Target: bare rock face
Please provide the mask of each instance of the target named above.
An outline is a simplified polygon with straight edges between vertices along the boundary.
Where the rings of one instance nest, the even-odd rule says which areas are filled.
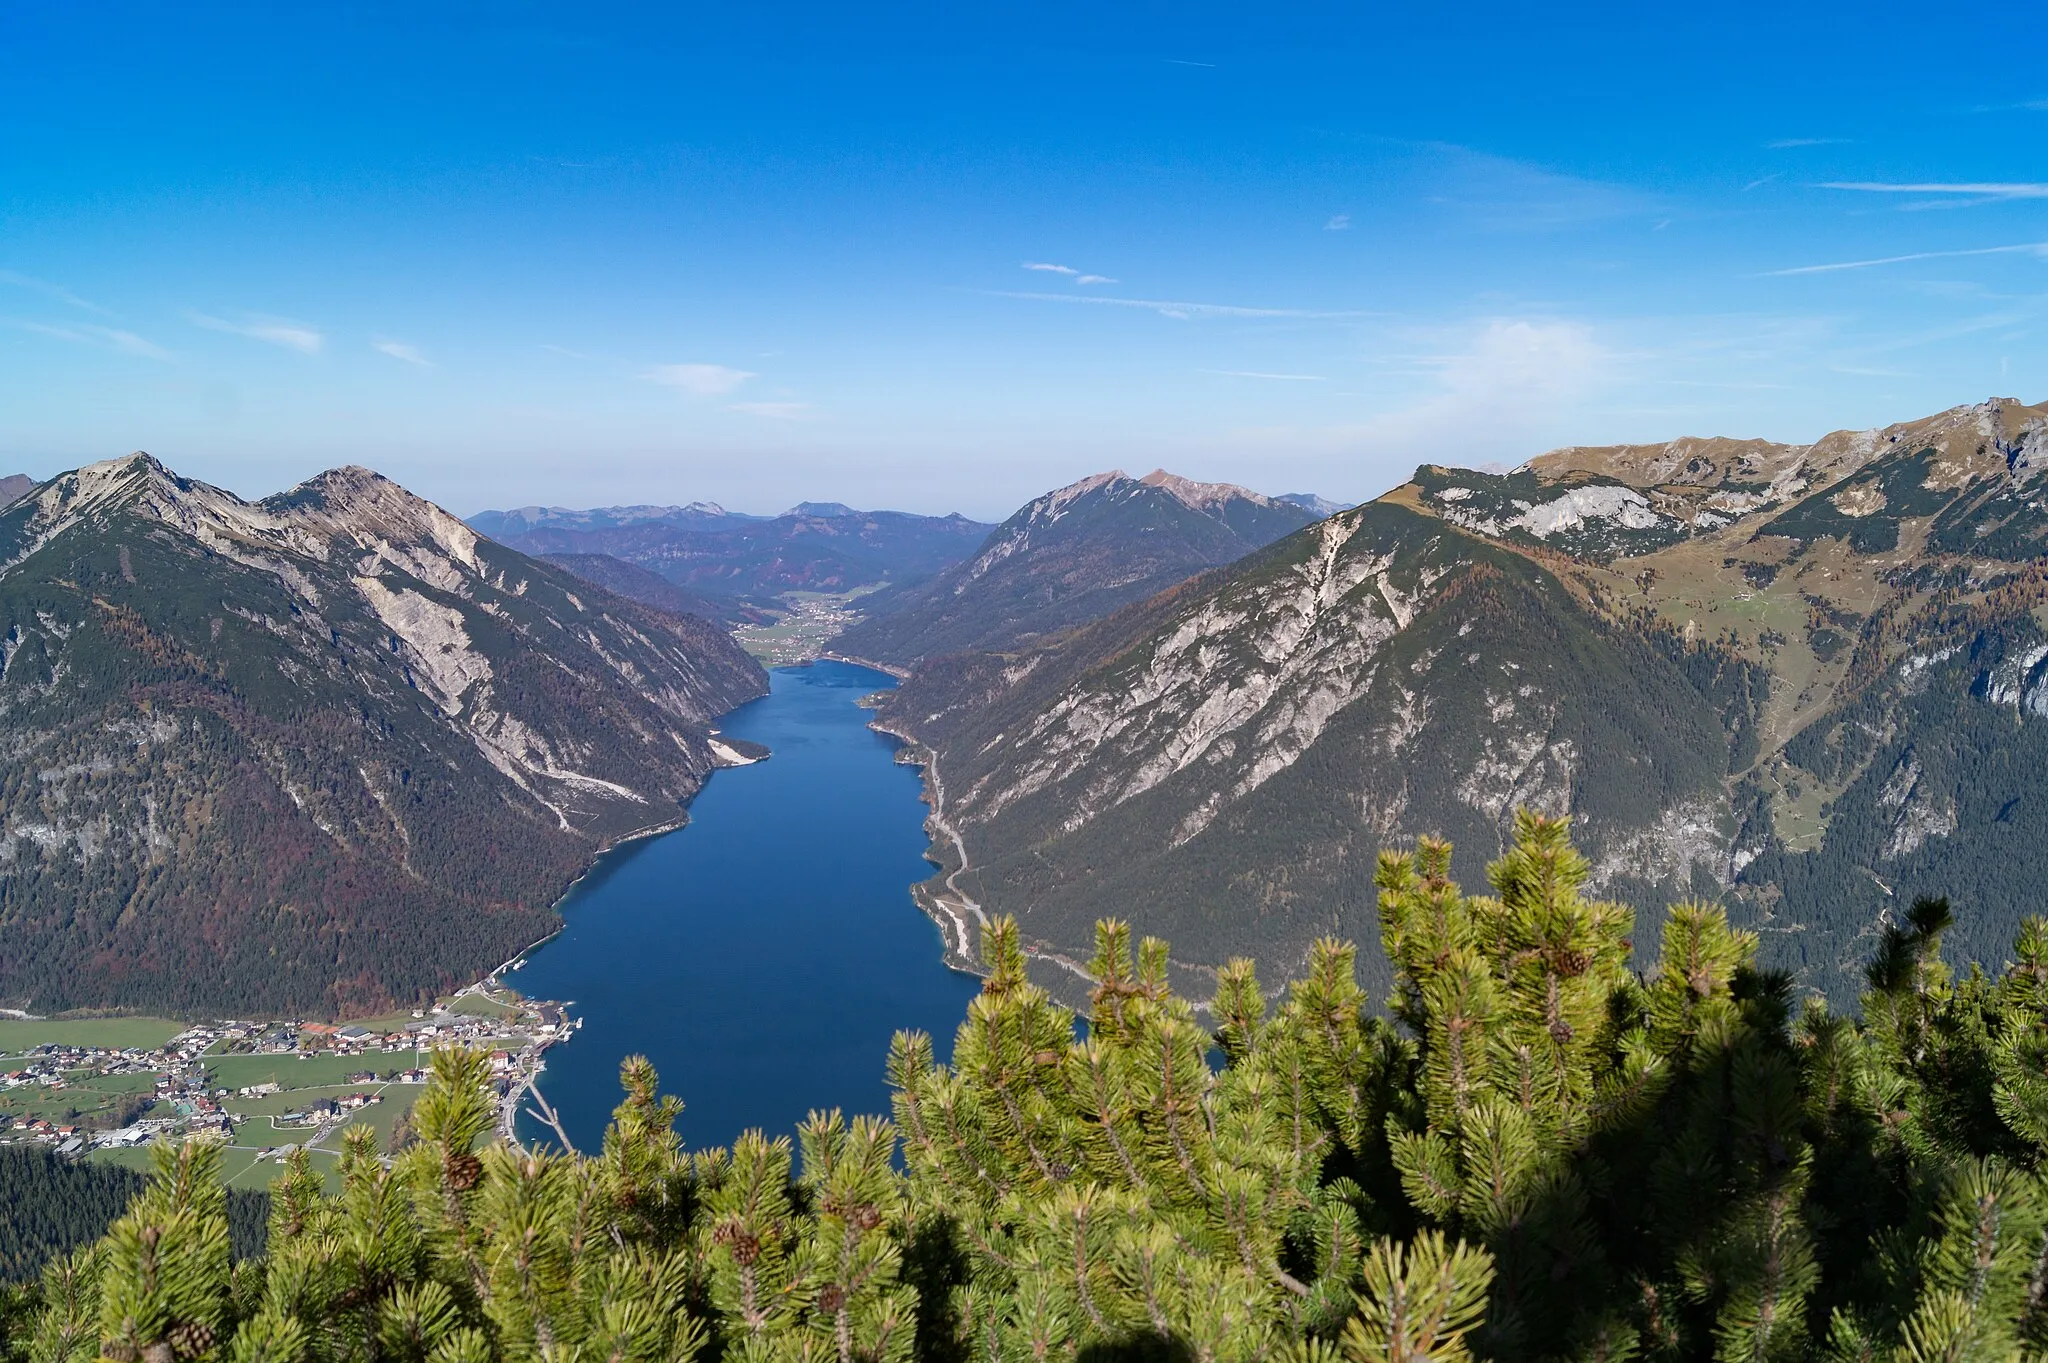
[[[765,690],[765,676],[715,625],[638,605],[486,539],[452,515],[365,468],[339,468],[258,503],[180,476],[140,453],[56,477],[0,515],[0,706],[9,740],[0,755],[0,875],[0,995],[19,1006],[330,1012],[422,997],[485,970],[549,930],[552,900],[598,849],[622,837],[680,821],[682,805],[721,760],[706,729],[714,716]]]
[[[1284,978],[1324,932],[1376,943],[1372,873],[1377,852],[1435,833],[1457,841],[1459,877],[1480,884],[1518,806],[1571,815],[1596,888],[1643,907],[1636,941],[1653,951],[1662,903],[1713,896],[1762,936],[1764,957],[1820,991],[1853,998],[1873,924],[1917,894],[1948,894],[1958,903],[1957,950],[1998,960],[2048,872],[2048,803],[2037,791],[2048,753],[2048,407],[1995,399],[1880,429],[1832,434],[1808,445],[1716,439],[1553,451],[1505,475],[1427,465],[1404,487],[1075,631],[923,662],[890,701],[884,722],[930,749],[967,865],[946,883],[985,912],[1017,913],[1059,988],[1074,988],[1094,918],[1115,914],[1169,940],[1189,982],[1236,954]],[[983,559],[1120,487],[1113,475],[1044,498],[992,538]],[[1143,484],[1198,506],[1212,499],[1157,474]]]

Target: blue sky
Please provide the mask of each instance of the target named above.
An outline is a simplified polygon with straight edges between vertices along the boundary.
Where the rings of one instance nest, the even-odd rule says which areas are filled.
[[[464,514],[489,506],[709,499],[759,512],[807,498],[998,517],[1040,490],[1111,465],[1364,499],[1424,462],[1514,462],[1550,446],[1714,433],[1798,440],[1999,395],[2048,399],[2048,75],[2042,6],[1334,7],[1094,4],[1090,6],[50,5],[0,8],[0,472],[47,473],[135,448],[252,496],[340,462],[368,463]]]

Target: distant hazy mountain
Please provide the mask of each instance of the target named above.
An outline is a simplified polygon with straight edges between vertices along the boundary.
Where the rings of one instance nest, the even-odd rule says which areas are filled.
[[[598,530],[653,523],[689,526],[712,522],[736,522],[768,519],[730,512],[718,504],[702,501],[680,506],[638,505],[583,509],[530,506],[509,511],[487,511],[468,518],[473,529],[499,539],[540,530]]]
[[[1274,500],[1296,506],[1308,511],[1318,518],[1324,518],[1349,508],[1353,504],[1336,502],[1312,493],[1291,493],[1278,496]]]
[[[0,478],[0,508],[10,505],[36,486],[38,481],[26,475],[16,474]]]
[[[2048,408],[2001,399],[1878,430],[1836,433],[1807,446],[1713,439],[1553,452],[1507,474],[1425,466],[1406,486],[1036,650],[935,658],[889,698],[884,722],[934,748],[946,819],[963,836],[971,867],[956,883],[987,912],[1015,912],[1041,950],[1086,960],[1093,920],[1113,913],[1169,940],[1190,971],[1248,954],[1287,972],[1325,932],[1374,944],[1374,855],[1432,832],[1457,840],[1457,875],[1478,886],[1518,804],[1571,815],[1598,889],[1644,908],[1634,939],[1654,951],[1659,905],[1687,895],[1719,899],[1763,940],[1764,958],[1843,998],[1855,994],[1875,923],[1926,893],[1953,897],[1957,955],[2001,961],[2048,872],[2048,493]]]
[[[1159,470],[1137,480],[1118,470],[1086,478],[1030,502],[990,534],[976,555],[927,581],[881,591],[861,602],[865,618],[842,635],[834,646],[849,655],[902,665],[927,657],[969,649],[1003,650],[1088,622],[1218,565],[1231,562],[1317,519],[1312,511],[1235,486],[1195,482]]]
[[[502,961],[557,923],[550,904],[603,845],[681,819],[681,806],[722,758],[707,722],[765,689],[764,673],[715,624],[641,606],[502,546],[367,469],[341,468],[257,503],[179,476],[140,454],[63,474],[0,515],[0,930],[0,1002],[43,1012],[92,1006],[282,1016],[416,1003]]]
[[[714,603],[725,616],[742,607],[774,605],[789,590],[836,592],[926,577],[973,552],[991,527],[959,516],[931,517],[888,511],[860,512],[836,504],[804,503],[779,518],[735,515],[707,502],[684,507],[627,507],[578,512],[554,508],[482,513],[470,519],[473,527],[523,552],[539,555],[607,555],[633,564]]]
[[[768,612],[728,598],[711,598],[685,589],[638,565],[604,554],[546,554],[539,557],[583,579],[645,605],[728,624],[765,623],[773,618]]]

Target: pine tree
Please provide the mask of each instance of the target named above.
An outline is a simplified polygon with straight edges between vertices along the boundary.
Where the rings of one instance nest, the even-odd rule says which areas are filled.
[[[2029,920],[1997,974],[1942,962],[1950,906],[1923,900],[1879,939],[1860,1020],[1794,1001],[1789,979],[1755,968],[1756,941],[1710,904],[1672,906],[1653,965],[1634,970],[1630,911],[1580,894],[1588,871],[1560,821],[1522,815],[1486,896],[1467,896],[1449,877],[1450,847],[1429,839],[1379,866],[1383,941],[1397,974],[1383,1011],[1359,989],[1351,946],[1322,941],[1282,999],[1268,1000],[1248,960],[1223,967],[1206,1013],[1168,988],[1166,946],[1113,921],[1099,926],[1088,1027],[1031,981],[1016,924],[998,920],[986,936],[988,976],[942,1064],[928,1036],[900,1034],[889,1057],[896,1120],[814,1112],[792,1139],[751,1130],[725,1149],[685,1152],[652,1066],[633,1057],[601,1153],[588,1157],[490,1141],[495,1112],[481,1053],[445,1050],[397,1148],[347,1132],[334,1195],[299,1150],[272,1186],[267,1252],[232,1263],[217,1147],[160,1148],[148,1185],[100,1243],[50,1261],[30,1293],[0,1300],[0,1363],[900,1363],[946,1360],[1278,1359],[1293,1363],[1421,1363],[1428,1360],[2048,1360],[2048,921]]]

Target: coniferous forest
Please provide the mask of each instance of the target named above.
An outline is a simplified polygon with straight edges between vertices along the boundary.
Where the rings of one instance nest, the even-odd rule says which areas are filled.
[[[889,1059],[895,1120],[815,1114],[795,1141],[749,1132],[728,1149],[681,1151],[651,1067],[631,1060],[604,1149],[579,1155],[480,1143],[494,1126],[483,1056],[443,1051],[403,1149],[384,1153],[353,1131],[335,1197],[298,1155],[272,1190],[266,1255],[234,1262],[213,1149],[165,1150],[147,1190],[98,1244],[56,1260],[6,1305],[7,1363],[486,1363],[490,1360],[1798,1360],[2048,1359],[2048,921],[2028,920],[2004,965],[1953,969],[1941,959],[1948,905],[1924,899],[1876,940],[1858,1018],[1796,1000],[1789,977],[1755,966],[1756,942],[1707,904],[1671,907],[1649,969],[1632,970],[1631,910],[1579,896],[1587,868],[1560,822],[1524,815],[1483,896],[1452,883],[1445,842],[1382,858],[1377,879],[1392,998],[1364,994],[1350,945],[1323,941],[1285,998],[1267,998],[1248,961],[1223,968],[1206,1014],[1167,988],[1167,945],[1101,925],[1089,1026],[1029,982],[1015,926],[999,922],[984,942],[989,976],[941,1065],[928,1037],[901,1035]]]

